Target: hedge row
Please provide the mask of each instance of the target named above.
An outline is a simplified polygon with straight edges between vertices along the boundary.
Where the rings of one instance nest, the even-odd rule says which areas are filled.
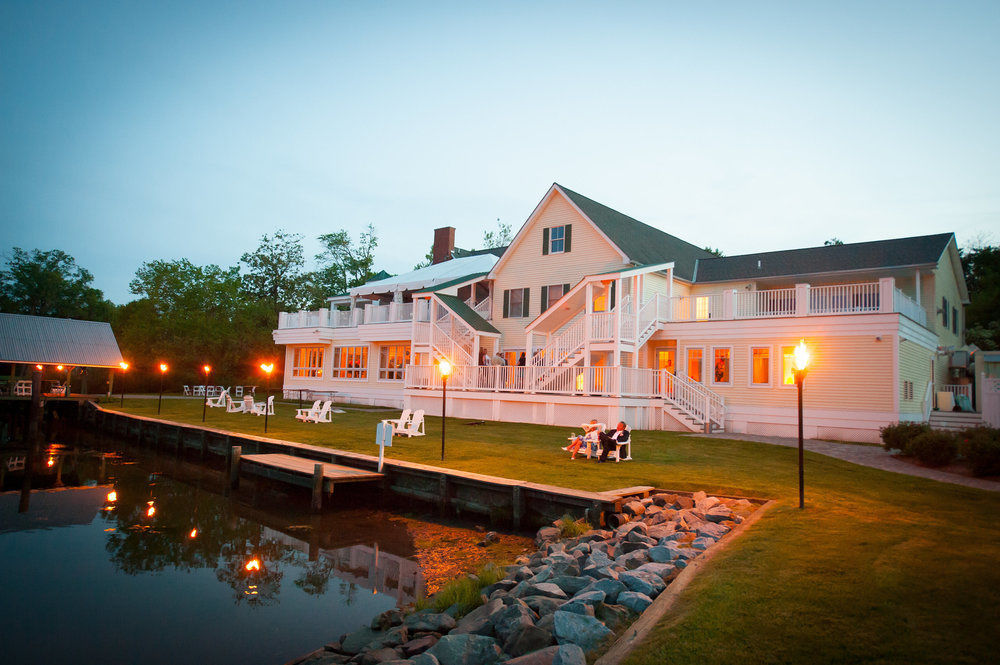
[[[968,462],[974,475],[979,476],[1000,475],[1000,429],[988,426],[979,426],[954,433],[931,429],[926,423],[901,423],[880,428],[884,448],[888,451],[899,450],[903,456],[911,456],[927,466],[938,467],[949,464],[960,455]]]

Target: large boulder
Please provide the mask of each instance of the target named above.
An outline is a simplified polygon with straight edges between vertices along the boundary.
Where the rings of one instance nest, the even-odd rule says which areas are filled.
[[[623,554],[615,558],[614,564],[629,570],[635,569],[649,561],[649,556],[646,550],[639,550]]]
[[[371,630],[386,630],[392,627],[402,624],[403,618],[402,611],[397,608],[392,608],[381,613],[372,619]]]
[[[541,547],[551,541],[558,540],[561,532],[559,528],[551,526],[547,526],[539,529],[536,535],[536,544]]]
[[[543,596],[565,600],[569,596],[558,586],[550,582],[542,582],[540,583],[530,583],[518,589],[514,595],[518,597],[535,596]]]
[[[626,591],[619,595],[619,603],[623,605],[633,612],[640,614],[648,607],[652,604],[652,600],[648,595],[632,591]]]
[[[581,543],[585,543],[593,541],[601,541],[609,539],[613,536],[612,532],[605,530],[590,530],[581,535],[577,540]]]
[[[545,596],[527,596],[522,599],[529,608],[534,611],[537,615],[542,616],[553,612],[565,602],[563,600]]]
[[[559,611],[571,612],[591,616],[595,616],[595,610],[593,605],[574,600],[564,603],[559,607]]]
[[[723,506],[715,506],[705,512],[705,518],[708,522],[715,523],[720,523],[724,521],[731,520],[733,517],[733,512],[730,508]]]
[[[540,649],[512,659],[505,661],[505,665],[552,665],[560,646],[556,645]]]
[[[646,578],[655,576],[629,573],[622,573],[618,579],[628,587],[630,592],[637,592],[645,595],[651,597],[656,594],[656,587]],[[623,593],[618,595],[617,604],[625,604],[622,600],[622,594],[629,592],[621,592]],[[661,580],[660,585],[664,584]]]
[[[585,568],[599,568],[611,565],[612,560],[604,550],[595,548],[591,551],[586,560]]]
[[[664,545],[658,545],[648,549],[648,555],[651,561],[657,563],[667,563],[674,560],[680,556],[679,549],[674,542],[670,542]]]
[[[674,503],[678,509],[690,509],[695,507],[695,502],[693,498],[684,496],[679,496]]]
[[[605,601],[606,595],[604,591],[598,589],[582,590],[573,597],[573,601],[592,605],[596,605]]]
[[[628,623],[630,616],[629,610],[622,605],[616,604],[604,604],[596,609],[595,616],[608,627],[613,630],[617,630]]]
[[[625,523],[616,528],[615,535],[619,538],[625,538],[631,531],[638,530],[644,535],[647,533],[648,527],[643,521],[634,521]]]
[[[353,655],[361,652],[365,647],[379,636],[377,632],[365,627],[346,635],[341,641],[341,645],[340,650],[345,653]]]
[[[583,572],[584,575],[589,576],[595,579],[601,579],[605,578],[616,579],[618,578],[618,572],[610,565],[602,567],[588,567]]]
[[[584,651],[577,644],[563,644],[558,646],[558,650],[553,660],[551,665],[586,665],[586,657]]]
[[[510,636],[505,642],[503,647],[503,651],[512,656],[520,656],[549,646],[555,643],[555,639],[552,633],[546,630],[533,625],[529,625],[522,628]]]
[[[622,507],[623,512],[633,517],[633,519],[642,516],[645,512],[645,507],[641,501],[630,501],[625,503]]]
[[[436,658],[440,665],[492,665],[500,660],[502,651],[494,638],[469,633],[456,635],[450,634],[444,636],[430,649],[420,656],[428,654]]]
[[[675,568],[672,564],[658,563],[647,563],[635,569],[635,572],[646,572],[651,573],[659,577],[665,581],[673,574]]]
[[[439,665],[439,661],[432,655],[426,652],[413,656],[410,660],[411,665]]]
[[[422,653],[430,648],[438,641],[438,637],[432,634],[427,634],[409,641],[401,645],[404,656],[408,658],[418,654]]]
[[[704,550],[710,547],[716,543],[715,539],[706,536],[702,536],[695,539],[691,544],[691,548],[698,550]]]
[[[593,578],[586,576],[573,576],[561,575],[551,579],[550,582],[556,585],[561,589],[569,596],[571,596],[592,582]]]
[[[497,637],[501,643],[505,643],[512,635],[528,626],[533,625],[537,617],[531,609],[522,604],[513,604],[506,607],[492,616],[491,620]]]
[[[366,650],[374,650],[399,646],[408,641],[408,628],[404,625],[399,625],[379,634],[363,648]]]
[[[561,644],[573,643],[577,645],[586,652],[592,650],[614,634],[597,618],[568,612],[557,611],[554,615],[554,623],[556,639]]]
[[[651,496],[653,504],[662,507],[668,507],[674,504],[678,497],[674,494],[658,493]]]
[[[604,602],[609,603],[616,603],[619,593],[627,589],[624,583],[617,579],[603,579],[595,581],[588,590],[598,590],[604,592],[605,596]]]
[[[651,545],[646,542],[625,541],[619,545],[622,555],[636,551],[649,549]],[[654,540],[652,544],[656,544]]]
[[[400,654],[394,649],[386,647],[363,652],[358,660],[361,665],[379,665],[386,662],[400,659]]]
[[[730,531],[730,528],[720,523],[707,522],[699,526],[696,531],[697,535],[711,537],[717,540]]]
[[[470,633],[491,636],[494,634],[492,623],[490,619],[491,615],[503,608],[504,604],[502,599],[498,598],[489,601],[485,604],[473,610],[462,618],[451,632],[453,634],[466,634]]]
[[[445,613],[432,613],[426,614],[414,613],[404,619],[404,625],[411,632],[432,632],[445,633],[456,627],[457,623],[453,617]]]

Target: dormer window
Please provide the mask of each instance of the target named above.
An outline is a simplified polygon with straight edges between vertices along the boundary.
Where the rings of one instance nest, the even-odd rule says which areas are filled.
[[[562,226],[548,227],[543,229],[543,246],[542,251],[543,255],[562,253],[567,253],[571,251],[571,229],[572,225],[564,225]]]

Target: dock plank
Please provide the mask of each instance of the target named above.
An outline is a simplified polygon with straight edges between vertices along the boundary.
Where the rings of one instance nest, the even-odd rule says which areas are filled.
[[[336,483],[370,481],[378,480],[384,477],[384,474],[351,467],[283,454],[251,454],[240,457],[242,462],[251,463],[305,476],[312,476],[315,464],[322,464],[324,479]]]

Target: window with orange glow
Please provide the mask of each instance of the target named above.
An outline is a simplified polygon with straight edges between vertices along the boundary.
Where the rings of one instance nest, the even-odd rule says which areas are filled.
[[[334,353],[333,377],[347,379],[367,379],[368,346],[353,346],[351,347],[335,347]]]
[[[727,384],[731,383],[731,348],[713,348],[713,383],[720,384]]]
[[[320,346],[311,346],[309,347],[299,347],[294,349],[292,375],[294,377],[317,378],[322,377],[322,370],[324,355],[324,347]]]
[[[691,348],[687,350],[687,359],[688,357],[687,368],[688,378],[699,383],[703,381],[702,371],[703,353],[703,349],[699,348]]]
[[[607,296],[603,294],[594,298],[593,305],[593,312],[602,312],[606,311],[607,307]]]
[[[751,362],[751,385],[761,385],[770,385],[770,351],[769,347],[753,347],[751,350],[752,361]]]
[[[795,385],[794,372],[793,373],[794,363],[794,346],[782,346],[782,385]]]
[[[710,301],[709,297],[696,297],[696,319],[701,320],[710,318]]]
[[[388,380],[401,381],[404,377],[405,366],[410,362],[410,344],[403,344],[401,345],[389,345],[381,347],[379,371],[379,380]]]

